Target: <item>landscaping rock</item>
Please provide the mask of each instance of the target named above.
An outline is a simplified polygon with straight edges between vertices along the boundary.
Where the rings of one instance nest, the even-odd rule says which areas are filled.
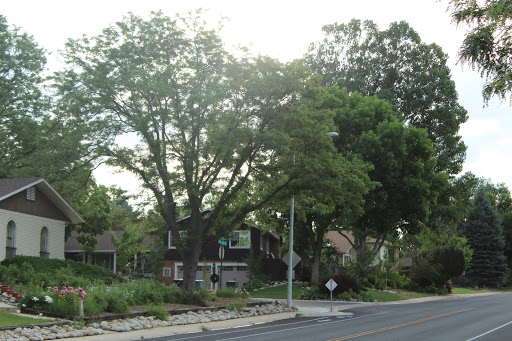
[[[224,309],[218,311],[200,310],[196,312],[191,311],[183,314],[169,316],[165,322],[152,317],[145,317],[141,316],[133,318],[108,321],[102,321],[100,324],[94,323],[87,327],[83,328],[73,325],[42,327],[36,326],[32,328],[17,328],[13,330],[0,331],[0,341],[13,340],[19,341],[22,340],[35,341],[61,339],[72,337],[90,336],[101,335],[104,331],[125,332],[136,330],[187,324],[200,323],[205,323],[217,321],[268,314],[285,312],[290,310],[286,308],[286,304],[277,301],[267,305],[259,305],[244,308],[240,311],[231,311]]]

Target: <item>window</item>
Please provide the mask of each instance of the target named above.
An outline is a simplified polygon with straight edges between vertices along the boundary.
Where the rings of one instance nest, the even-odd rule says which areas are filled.
[[[184,272],[184,267],[182,266],[178,266],[177,270],[178,268],[178,272]]]
[[[234,281],[227,281],[226,283],[226,287],[231,288],[237,288],[238,286],[238,282]]]
[[[197,271],[205,271],[210,272],[211,268],[210,270],[210,266],[198,266],[197,269]]]
[[[232,239],[230,241],[230,248],[250,248],[250,242],[251,244],[250,235],[250,231],[248,230],[236,230],[238,231],[234,231]]]
[[[172,269],[170,268],[163,268],[163,277],[171,277],[172,271]]]
[[[171,231],[169,231],[168,234],[168,241],[169,249],[176,249],[176,243],[173,239],[171,233]],[[187,235],[187,231],[185,230],[180,230],[182,231],[178,231],[180,239],[181,240],[185,239]]]
[[[234,266],[222,266],[221,269],[223,271],[234,271]]]
[[[26,196],[27,200],[34,201],[35,201],[35,187],[31,187],[27,189]]]
[[[45,258],[49,258],[48,243],[48,229],[47,227],[43,227],[41,230],[40,237],[40,257]]]
[[[237,271],[248,271],[248,266],[237,266]]]
[[[6,258],[10,258],[16,255],[15,238],[15,233],[16,227],[14,221],[11,220],[7,225],[6,247]]]

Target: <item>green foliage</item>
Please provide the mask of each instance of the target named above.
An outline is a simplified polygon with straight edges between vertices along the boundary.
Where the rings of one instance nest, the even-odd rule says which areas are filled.
[[[327,293],[320,291],[320,290],[318,286],[311,286],[313,287],[308,287],[303,289],[301,292],[300,299],[303,300],[325,300],[329,298],[329,296]]]
[[[220,298],[243,298],[242,291],[239,290],[234,288],[222,288],[224,289],[220,289],[215,292],[215,295]]]
[[[431,229],[427,227],[423,227],[419,234],[416,236],[419,246],[415,251],[416,253],[429,252],[443,248],[452,248],[464,251],[463,252],[464,260],[464,269],[470,268],[473,252],[468,243],[466,237],[459,235],[456,231],[448,229]]]
[[[504,255],[504,241],[501,220],[496,208],[492,204],[485,190],[482,186],[476,193],[474,205],[468,213],[464,226],[464,233],[472,249],[474,250],[471,268],[466,273],[467,277],[473,280],[477,286],[498,286],[502,284],[503,279],[506,269],[506,263]]]
[[[459,51],[459,59],[468,64],[474,69],[478,69],[487,80],[483,90],[484,101],[488,102],[492,96],[496,96],[503,100],[511,96],[511,86],[510,74],[512,70],[512,65],[509,52],[512,47],[512,29],[509,23],[512,17],[512,0],[494,0],[482,2],[476,1],[449,0],[452,17],[455,23],[469,26],[466,36]]]
[[[371,248],[365,247],[357,253],[357,260],[348,264],[347,272],[350,276],[354,278],[363,285],[367,285],[369,276],[373,271],[375,266],[373,264],[377,256],[375,252]]]
[[[425,130],[405,125],[397,117],[390,104],[375,97],[364,97],[358,93],[349,93],[347,89],[330,87],[328,99],[324,103],[324,107],[335,111],[336,115],[335,119],[340,135],[335,142],[340,152],[349,159],[358,158],[373,165],[373,169],[368,173],[371,181],[377,185],[363,197],[364,201],[362,214],[354,216],[352,222],[343,226],[349,226],[354,235],[355,241],[354,246],[358,253],[363,251],[368,237],[376,237],[378,242],[385,238],[389,240],[397,238],[399,229],[404,233],[415,233],[427,220],[432,205],[435,201],[438,192],[447,182],[447,175],[435,173],[436,161],[432,144]]]
[[[166,321],[169,316],[169,313],[165,308],[157,306],[152,305],[146,308],[150,316],[153,316],[158,319],[164,321]]]
[[[435,155],[438,160],[436,170],[456,175],[461,170],[466,147],[458,134],[460,125],[467,120],[467,112],[458,102],[458,95],[447,64],[447,56],[438,45],[423,43],[417,32],[404,21],[391,23],[388,29],[380,30],[375,22],[369,20],[363,21],[354,19],[346,24],[338,24],[324,25],[323,30],[325,35],[323,40],[310,45],[305,62],[316,72],[324,76],[324,85],[346,87],[349,93],[359,92],[364,96],[375,96],[392,104],[394,109],[407,125],[427,130],[429,139],[434,143]]]
[[[300,118],[311,115],[309,109],[319,98],[319,79],[300,61],[284,64],[267,57],[244,55],[238,58],[230,55],[225,49],[217,28],[211,27],[203,20],[201,10],[188,15],[171,18],[154,11],[147,19],[130,14],[95,37],[85,37],[67,42],[63,57],[66,67],[54,77],[60,115],[67,120],[87,128],[83,135],[107,160],[108,164],[134,173],[150,193],[165,224],[159,232],[171,231],[173,237],[178,238],[179,203],[189,209],[193,226],[185,243],[178,248],[185,265],[184,288],[191,289],[195,284],[195,274],[203,241],[212,235],[226,235],[246,217],[286,187],[290,179],[282,173],[290,164],[291,132],[299,131],[304,127]],[[135,148],[116,143],[117,137],[129,132],[140,138]],[[211,214],[203,216],[201,212],[207,206],[211,206]]]
[[[69,260],[50,259],[38,257],[26,256],[19,255],[2,261],[1,265],[7,268],[2,274],[1,280],[13,285],[16,284],[24,285],[34,283],[38,285],[43,282],[46,286],[58,286],[64,284],[71,286],[84,286],[95,282],[109,284],[123,281],[122,278],[104,268],[97,266]]]
[[[336,275],[331,278],[325,278],[320,281],[318,285],[320,292],[327,294],[331,293],[330,292],[325,285],[332,278],[337,284],[336,288],[332,291],[333,297],[344,292],[349,292],[349,290],[358,293],[361,291],[359,285],[355,279],[344,273],[341,273]]]
[[[243,260],[248,266],[248,280],[244,287],[245,289],[250,290],[257,289],[262,287],[270,281],[270,276],[263,273],[261,259],[255,256],[253,247],[251,247],[248,257]]]
[[[445,247],[439,247],[429,251],[425,251],[417,255],[414,259],[410,272],[411,279],[422,288],[427,288],[432,285],[436,286],[438,288],[443,288],[450,280],[463,274],[465,267],[465,260],[463,250],[454,246],[449,246]]]
[[[239,302],[231,303],[229,303],[226,307],[227,310],[234,311],[241,311],[246,305],[244,302],[240,301]]]
[[[183,291],[180,299],[180,303],[189,305],[204,306],[208,306],[207,301],[213,300],[208,290],[202,289],[196,289],[194,290]]]

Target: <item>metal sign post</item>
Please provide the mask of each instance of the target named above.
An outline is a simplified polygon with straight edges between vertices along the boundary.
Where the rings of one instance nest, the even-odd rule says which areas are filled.
[[[223,259],[225,254],[224,249],[224,245],[220,245],[219,250],[219,257],[221,261],[220,269],[219,270],[220,278],[219,285],[219,289],[221,289],[222,282],[222,278],[223,268],[222,270],[223,263]]]
[[[331,311],[332,313],[332,294],[333,290],[337,287],[337,283],[332,279],[330,279],[325,285],[330,291]]]

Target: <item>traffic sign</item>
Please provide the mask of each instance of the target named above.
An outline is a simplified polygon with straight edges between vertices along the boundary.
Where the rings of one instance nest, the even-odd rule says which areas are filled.
[[[292,270],[301,260],[300,256],[298,255],[293,251],[292,258]],[[288,267],[289,265],[289,251],[282,259],[285,263]]]
[[[332,311],[332,291],[337,287],[337,283],[331,278],[325,285],[330,291],[331,309],[331,313]]]
[[[213,273],[210,277],[211,282],[215,284],[216,283],[219,281],[219,275],[218,275],[215,273]]]
[[[337,287],[337,283],[332,279],[330,279],[325,285],[331,292]]]
[[[231,239],[227,238],[222,237],[222,238],[219,239],[218,242],[219,245],[227,246],[228,245],[228,241]]]

